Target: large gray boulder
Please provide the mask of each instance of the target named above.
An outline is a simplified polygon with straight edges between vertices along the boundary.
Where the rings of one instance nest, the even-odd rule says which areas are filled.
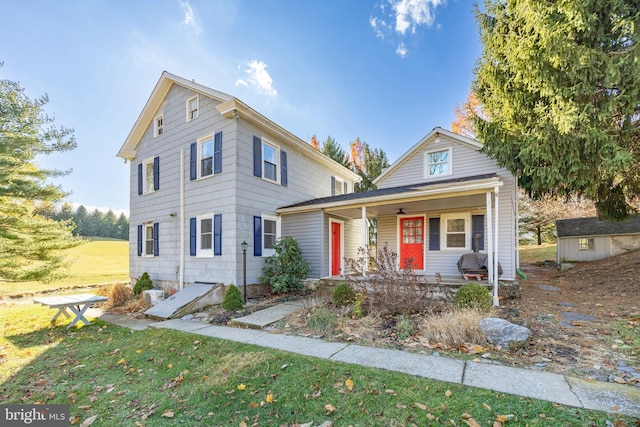
[[[490,342],[494,345],[506,348],[513,347],[520,347],[524,345],[528,339],[531,332],[528,328],[514,324],[503,319],[497,318],[485,318],[480,323],[479,328],[485,332]]]

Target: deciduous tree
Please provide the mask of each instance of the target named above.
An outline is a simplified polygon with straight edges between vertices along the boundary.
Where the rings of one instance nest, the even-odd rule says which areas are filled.
[[[640,69],[638,2],[634,0],[595,0],[584,2],[540,2],[536,0],[485,0],[483,9],[475,9],[483,50],[475,71],[473,90],[487,114],[487,118],[474,115],[474,129],[486,152],[520,178],[520,184],[534,196],[551,195],[567,196],[584,195],[595,202],[601,216],[612,218],[623,218],[631,212],[630,201],[640,193]]]
[[[54,126],[54,119],[46,114],[43,109],[48,100],[46,96],[31,100],[17,82],[0,78],[0,280],[44,280],[54,278],[64,265],[64,258],[60,250],[75,246],[81,242],[72,236],[72,224],[65,222],[60,222],[38,215],[35,208],[35,204],[60,201],[65,195],[61,188],[46,182],[49,178],[63,175],[61,171],[41,169],[36,162],[36,156],[72,150],[76,145],[72,129]]]

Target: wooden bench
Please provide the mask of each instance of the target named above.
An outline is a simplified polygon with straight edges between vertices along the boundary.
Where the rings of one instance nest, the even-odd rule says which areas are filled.
[[[77,295],[70,295],[49,297],[35,298],[33,299],[34,303],[38,303],[53,309],[57,307],[58,311],[51,320],[52,324],[62,314],[69,318],[71,317],[67,311],[67,309],[71,310],[75,315],[75,317],[67,327],[68,329],[74,326],[78,321],[82,321],[87,325],[91,324],[84,316],[84,314],[91,304],[107,301],[108,297],[99,296],[88,294],[79,294]]]

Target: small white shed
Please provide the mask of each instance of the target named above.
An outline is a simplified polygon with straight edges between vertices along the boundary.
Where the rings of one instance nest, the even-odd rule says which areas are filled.
[[[556,221],[558,263],[572,261],[592,261],[617,255],[640,248],[640,216],[637,215],[622,221],[602,220],[596,217],[568,219]]]

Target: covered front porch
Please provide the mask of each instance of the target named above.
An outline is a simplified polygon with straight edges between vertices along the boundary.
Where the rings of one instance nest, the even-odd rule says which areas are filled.
[[[321,278],[341,278],[346,274],[355,274],[347,269],[346,259],[362,259],[360,276],[373,275],[367,258],[375,255],[376,250],[384,247],[397,254],[397,268],[409,266],[428,284],[440,284],[461,285],[467,282],[458,270],[457,262],[462,255],[475,251],[486,254],[486,280],[474,280],[492,287],[494,304],[498,305],[498,261],[505,270],[502,280],[514,280],[516,265],[515,231],[514,218],[501,214],[499,193],[503,183],[497,175],[491,174],[408,186],[391,188],[319,199],[279,209],[284,219],[311,212],[320,213],[314,217],[321,232],[322,255],[319,268]],[[502,248],[503,241],[510,243]]]

